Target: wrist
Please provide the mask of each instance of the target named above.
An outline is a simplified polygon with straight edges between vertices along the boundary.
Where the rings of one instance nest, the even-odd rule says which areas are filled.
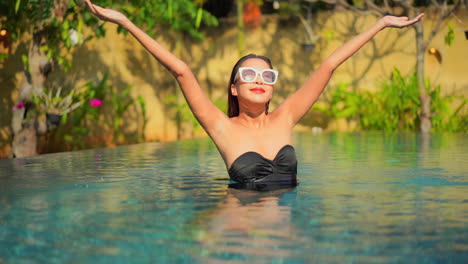
[[[132,23],[125,15],[118,23],[119,25],[128,30],[128,29],[132,24]]]
[[[376,26],[377,26],[379,30],[381,30],[387,27],[388,26],[386,22],[385,17],[381,18],[376,24]]]

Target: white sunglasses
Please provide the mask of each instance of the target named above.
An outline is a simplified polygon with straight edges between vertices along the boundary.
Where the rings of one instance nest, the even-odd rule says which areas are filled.
[[[234,79],[235,79],[239,76],[242,81],[248,83],[257,81],[256,80],[258,75],[260,75],[263,82],[263,83],[271,85],[275,84],[277,81],[279,73],[278,71],[272,69],[268,69],[258,70],[254,68],[250,67],[240,67]]]

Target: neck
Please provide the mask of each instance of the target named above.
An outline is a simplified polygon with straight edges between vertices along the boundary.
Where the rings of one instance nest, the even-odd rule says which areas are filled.
[[[237,117],[237,120],[247,127],[261,128],[265,125],[267,118],[267,116],[265,108],[260,108],[262,109],[242,109]]]

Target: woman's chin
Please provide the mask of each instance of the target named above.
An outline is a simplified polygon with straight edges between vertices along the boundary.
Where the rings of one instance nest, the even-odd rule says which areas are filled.
[[[253,94],[249,95],[249,100],[253,102],[261,104],[265,104],[269,102],[271,99],[271,95],[269,95],[265,93],[251,93]]]
[[[250,100],[250,104],[254,106],[261,107],[265,107],[265,105],[271,100],[266,100],[263,98],[256,98],[252,100]]]

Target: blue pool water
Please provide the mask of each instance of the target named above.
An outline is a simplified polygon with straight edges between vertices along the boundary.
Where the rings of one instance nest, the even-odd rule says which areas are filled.
[[[387,134],[377,133],[312,135],[308,133],[295,133],[294,140],[299,162],[298,173],[299,187],[268,192],[255,192],[228,188],[227,172],[215,147],[208,139],[187,140],[178,142],[141,144],[114,148],[52,154],[29,158],[0,161],[0,263],[369,263],[468,263],[468,140],[465,134],[435,134],[428,138],[417,134]]]

